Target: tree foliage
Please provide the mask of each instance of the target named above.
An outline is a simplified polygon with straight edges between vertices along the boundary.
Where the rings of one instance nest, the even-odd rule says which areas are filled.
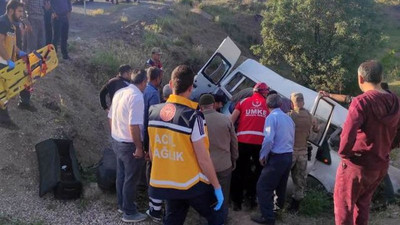
[[[264,18],[262,24],[262,44],[251,47],[253,52],[261,57],[261,64],[272,64],[287,63],[292,69],[293,77],[303,84],[313,88],[339,92],[345,91],[353,92],[355,88],[356,71],[360,62],[372,56],[371,51],[380,42],[381,36],[379,29],[374,21],[376,16],[375,4],[373,0],[271,0],[267,2],[267,9],[263,14]]]

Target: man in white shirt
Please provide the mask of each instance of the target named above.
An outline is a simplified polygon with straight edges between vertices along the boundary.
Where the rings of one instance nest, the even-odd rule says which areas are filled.
[[[128,86],[117,91],[113,97],[113,101],[108,116],[110,121],[111,133],[113,140],[112,146],[117,158],[117,176],[116,185],[118,201],[118,211],[123,213],[122,221],[126,222],[138,222],[146,219],[146,215],[138,212],[135,202],[137,186],[140,176],[140,171],[144,164],[143,151],[141,132],[143,128],[144,98],[142,93],[147,85],[147,78],[145,70],[134,70],[131,77],[132,83]]]

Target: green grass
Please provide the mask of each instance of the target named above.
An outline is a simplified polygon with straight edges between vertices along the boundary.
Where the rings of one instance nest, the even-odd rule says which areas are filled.
[[[333,207],[333,202],[332,197],[328,195],[326,191],[319,190],[313,189],[309,189],[306,193],[305,197],[301,203],[300,210],[300,214],[306,215],[307,216],[316,217],[326,213],[332,211]]]
[[[82,180],[87,183],[93,183],[97,182],[97,178],[96,174],[97,170],[97,167],[93,166],[89,167],[82,167],[82,171],[81,172],[82,176]]]
[[[114,52],[105,50],[98,50],[90,60],[90,64],[97,67],[104,69],[108,72],[116,72],[120,64],[120,61],[116,56]]]

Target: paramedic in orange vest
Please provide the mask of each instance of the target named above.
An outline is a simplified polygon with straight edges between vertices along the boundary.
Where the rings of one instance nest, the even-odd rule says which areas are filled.
[[[266,97],[269,91],[269,87],[264,83],[257,83],[254,87],[252,96],[244,99],[237,104],[231,116],[231,119],[234,124],[238,121],[237,133],[238,139],[239,157],[237,161],[236,169],[233,171],[231,187],[231,196],[233,203],[233,210],[238,211],[242,209],[243,195],[244,190],[246,190],[246,196],[249,201],[250,208],[256,207],[256,184],[262,168],[258,162],[259,154],[264,136],[263,131],[265,120],[269,113],[266,103]]]
[[[222,190],[217,178],[213,164],[208,149],[209,144],[204,116],[201,112],[197,111],[198,104],[189,100],[193,88],[194,72],[187,66],[182,65],[175,68],[172,73],[170,84],[173,94],[170,95],[166,103],[159,104],[151,106],[149,110],[149,119],[148,126],[150,155],[152,162],[152,168],[150,178],[149,196],[152,198],[166,200],[166,214],[164,218],[164,224],[171,225],[183,225],[189,208],[189,206],[193,207],[197,212],[208,220],[208,224],[213,225],[221,225],[224,223],[222,210],[220,210],[224,200]]]
[[[13,0],[8,2],[6,9],[6,14],[0,16],[0,70],[7,66],[11,69],[14,69],[15,65],[15,61],[17,60],[17,56],[22,57],[26,55],[26,53],[18,49],[17,44],[17,39],[16,34],[17,24],[19,23],[23,13],[24,4],[16,0]],[[0,109],[0,127],[12,128],[17,126],[11,121],[9,116],[7,108],[5,109]],[[5,93],[0,93],[0,97],[4,97]]]

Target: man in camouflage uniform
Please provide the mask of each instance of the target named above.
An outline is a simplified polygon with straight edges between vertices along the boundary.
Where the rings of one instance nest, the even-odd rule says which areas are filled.
[[[291,93],[291,100],[295,109],[291,110],[288,114],[293,120],[295,124],[295,138],[291,174],[294,185],[294,190],[292,198],[292,202],[288,210],[292,212],[297,212],[301,201],[304,197],[304,192],[306,185],[307,171],[306,173],[307,165],[307,141],[312,128],[315,133],[318,129],[317,126],[313,126],[313,118],[311,114],[304,108],[304,98],[302,93]]]

